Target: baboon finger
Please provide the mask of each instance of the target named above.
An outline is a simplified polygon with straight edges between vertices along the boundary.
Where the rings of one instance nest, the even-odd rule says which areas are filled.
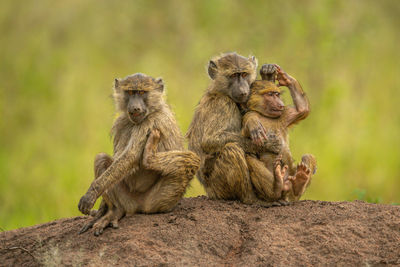
[[[284,165],[284,166],[281,171],[282,176],[285,176],[286,172],[288,169],[288,165]]]
[[[266,130],[263,125],[259,122],[258,121],[259,127],[259,133],[264,140],[267,140],[268,139]]]

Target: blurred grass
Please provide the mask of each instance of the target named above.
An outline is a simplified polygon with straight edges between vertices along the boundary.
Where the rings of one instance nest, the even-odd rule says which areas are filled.
[[[326,0],[288,1],[109,1],[102,0],[94,1],[8,1],[0,2],[0,227],[9,229],[35,224],[58,218],[78,215],[77,202],[93,179],[92,166],[95,153],[113,151],[109,132],[114,116],[114,108],[110,97],[113,79],[137,72],[163,77],[167,85],[167,99],[174,110],[181,128],[185,133],[191,120],[195,106],[209,83],[205,67],[211,57],[221,52],[234,51],[244,55],[255,54],[261,63],[277,63],[301,82],[311,101],[312,111],[309,117],[291,132],[291,150],[297,160],[306,152],[315,154],[318,161],[318,171],[305,197],[309,199],[338,200],[370,199],[385,203],[400,203],[400,110],[398,104],[400,97],[399,83],[400,1],[330,1]],[[196,180],[186,195],[194,196],[204,193]],[[288,92],[284,99],[290,101]]]

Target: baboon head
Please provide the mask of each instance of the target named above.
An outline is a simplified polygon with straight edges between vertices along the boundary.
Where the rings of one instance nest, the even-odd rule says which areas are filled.
[[[125,112],[131,122],[135,124],[141,123],[147,116],[161,107],[162,100],[162,96],[164,88],[163,80],[160,78],[155,79],[155,78],[137,72],[136,74],[130,75],[122,79],[115,79],[114,90],[114,98],[118,111]]]
[[[247,107],[252,111],[256,111],[265,116],[271,118],[279,118],[282,114],[284,110],[284,104],[280,97],[281,92],[278,86],[272,82],[264,80],[258,80],[253,82],[251,86],[251,92],[250,97],[247,103]]]
[[[256,78],[257,59],[253,56],[247,58],[234,53],[227,53],[213,59],[209,62],[208,69],[208,74],[213,81],[215,90],[221,93],[228,95],[231,99],[237,103],[243,103],[247,101],[250,91],[250,85]]]

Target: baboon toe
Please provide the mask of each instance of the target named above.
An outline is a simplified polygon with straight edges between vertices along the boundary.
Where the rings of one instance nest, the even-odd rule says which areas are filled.
[[[303,173],[308,176],[309,175],[311,174],[311,170],[310,169],[305,163],[302,162],[298,164],[297,169],[297,173]]]
[[[86,224],[82,227],[78,233],[78,234],[82,234],[89,230],[91,227],[92,229],[93,224],[89,223],[87,224]]]
[[[104,229],[102,228],[97,228],[99,229],[95,229],[94,234],[95,236],[99,236],[103,233]]]
[[[291,204],[291,203],[285,200],[279,200],[276,202],[280,203],[281,206],[287,206]]]
[[[118,220],[113,220],[110,224],[111,227],[115,229],[118,229],[119,227]]]
[[[282,164],[282,155],[280,155],[282,154],[278,155],[274,162],[274,166],[276,169],[277,166],[281,166]]]

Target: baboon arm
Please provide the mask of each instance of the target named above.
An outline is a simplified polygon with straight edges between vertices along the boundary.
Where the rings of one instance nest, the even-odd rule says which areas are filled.
[[[211,133],[213,134],[207,134],[204,138],[203,136],[203,141],[201,145],[202,148],[205,153],[214,153],[218,152],[228,143],[240,143],[241,139],[240,135],[236,133],[230,132],[226,130],[220,130],[222,131],[218,131]]]
[[[231,132],[216,132],[215,134],[209,135],[207,139],[202,142],[202,148],[204,152],[210,154],[218,152],[228,143],[237,143],[245,152],[250,153],[267,152],[271,152],[277,154],[280,152],[282,144],[280,140],[275,136],[270,136],[266,139],[261,147],[253,143],[251,139],[242,136]]]
[[[288,127],[304,119],[308,116],[310,109],[309,105],[309,101],[301,86],[297,80],[293,79],[294,80],[292,84],[288,86],[294,105],[294,107],[288,107],[286,113],[287,123],[287,127]]]
[[[239,143],[241,138],[240,132],[241,126],[241,116],[236,104],[226,97],[216,97],[208,102],[204,108],[209,111],[205,117],[205,121],[202,122],[203,126],[203,131],[204,133],[201,142],[201,148],[206,153],[213,153],[218,152],[228,143]]]
[[[270,129],[264,129],[260,121],[259,114],[256,112],[249,111],[251,112],[247,112],[243,118],[242,134],[245,138],[242,139],[242,147],[244,147],[245,151],[249,153],[266,152],[271,152],[277,154],[280,152],[282,144],[280,140]],[[264,137],[263,138],[263,142],[259,145],[255,144],[255,142],[249,138],[251,138],[251,133],[257,133],[260,138]],[[267,132],[262,135],[261,131],[265,131]]]
[[[139,168],[139,164],[143,150],[147,137],[146,133],[142,135],[136,135],[131,137],[130,143],[125,151],[114,160],[110,167],[105,170],[103,174],[97,179],[93,181],[88,191],[93,191],[97,198],[103,194],[106,190],[116,183],[124,178],[127,174],[137,170]]]

